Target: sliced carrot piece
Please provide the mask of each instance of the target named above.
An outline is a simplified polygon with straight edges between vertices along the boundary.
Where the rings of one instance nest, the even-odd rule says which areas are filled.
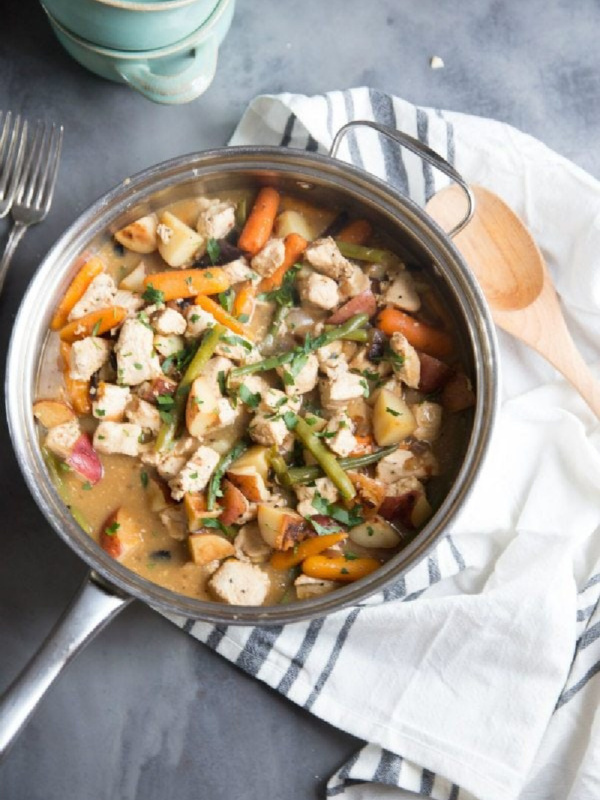
[[[255,306],[256,288],[252,282],[249,281],[242,284],[238,290],[233,305],[233,312],[236,317],[247,316],[248,320],[251,319]]]
[[[307,557],[317,555],[347,538],[347,533],[343,532],[339,532],[315,537],[304,540],[294,548],[287,551],[277,552],[272,555],[270,563],[273,568],[280,571],[285,571],[301,563]]]
[[[195,303],[208,312],[211,313],[216,320],[227,327],[233,332],[248,339],[252,340],[252,337],[247,328],[226,311],[217,302],[206,296],[200,295],[195,298]]]
[[[59,333],[61,340],[71,343],[89,336],[99,336],[120,325],[127,315],[127,309],[117,306],[114,306],[94,311],[70,323],[61,329]]]
[[[227,275],[221,268],[213,267],[206,269],[171,270],[167,272],[160,272],[147,275],[144,281],[144,288],[150,287],[158,291],[162,292],[164,301],[172,300],[203,295],[217,294],[228,289],[231,284]]]
[[[373,232],[371,224],[366,220],[362,219],[358,219],[351,222],[343,228],[335,238],[340,241],[360,245],[365,245],[371,237]]]
[[[369,557],[353,559],[347,559],[343,556],[337,557],[329,557],[322,555],[312,555],[304,560],[302,564],[302,570],[305,575],[323,580],[330,580],[346,582],[353,582],[366,576],[380,567],[381,563],[375,559]]]
[[[259,292],[267,292],[279,288],[287,271],[293,266],[306,249],[308,245],[308,241],[303,237],[296,233],[289,233],[284,240],[285,254],[283,262],[272,275],[263,279],[259,285]]]
[[[69,286],[58,306],[50,325],[51,330],[56,331],[64,327],[68,321],[68,316],[75,305],[81,298],[94,278],[105,270],[105,266],[99,257],[94,256],[85,262]]]
[[[402,333],[413,347],[437,358],[447,356],[452,353],[454,346],[452,337],[446,331],[432,327],[420,321],[398,309],[391,307],[386,307],[380,314],[378,318],[377,327],[389,336],[396,332]]]
[[[253,255],[263,248],[270,237],[280,202],[280,195],[276,190],[270,187],[265,187],[259,191],[252,209],[247,219],[238,241],[239,248]]]
[[[92,405],[89,393],[90,386],[89,381],[75,380],[70,377],[70,357],[71,345],[65,341],[61,341],[60,346],[60,351],[63,362],[63,377],[68,398],[75,412],[79,414],[87,414],[91,413]]]

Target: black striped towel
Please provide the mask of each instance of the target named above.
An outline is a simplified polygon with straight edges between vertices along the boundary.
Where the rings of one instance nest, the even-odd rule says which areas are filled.
[[[179,618],[172,620],[214,650],[317,715],[369,743],[329,781],[327,795],[353,799],[404,798],[411,791],[441,800],[475,798],[482,800],[600,798],[600,719],[595,718],[600,692],[600,624],[600,496],[600,429],[590,410],[545,362],[512,338],[500,333],[503,386],[502,406],[490,454],[474,494],[436,551],[387,591],[364,604],[312,622],[269,628],[218,627]],[[251,103],[236,131],[231,144],[278,144],[327,152],[335,131],[349,119],[375,119],[419,137],[454,164],[469,181],[485,185],[502,195],[530,226],[546,257],[577,341],[589,362],[600,364],[600,184],[534,139],[498,122],[415,106],[377,91],[363,88],[309,98],[296,95],[262,96]],[[421,203],[445,182],[411,154],[405,156],[367,131],[347,137],[340,156],[400,187]]]

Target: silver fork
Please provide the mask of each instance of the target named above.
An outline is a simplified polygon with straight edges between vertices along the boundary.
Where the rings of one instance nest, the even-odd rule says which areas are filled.
[[[4,217],[10,210],[21,175],[27,138],[27,121],[21,121],[19,114],[13,119],[12,112],[8,112],[4,115],[0,110],[0,124],[4,120],[0,134],[0,218]]]
[[[27,228],[42,221],[46,217],[51,205],[59,166],[64,127],[37,122],[32,144],[27,149],[21,180],[15,194],[11,211],[13,224],[0,264],[0,293],[1,293],[7,271],[15,251]]]

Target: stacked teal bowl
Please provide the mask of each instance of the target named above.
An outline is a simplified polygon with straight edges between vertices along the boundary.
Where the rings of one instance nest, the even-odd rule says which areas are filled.
[[[57,38],[70,55],[87,69],[107,79],[127,84],[152,101],[165,104],[177,104],[189,102],[202,94],[212,82],[217,66],[219,46],[228,32],[234,14],[235,0],[76,0],[43,0],[42,4]]]

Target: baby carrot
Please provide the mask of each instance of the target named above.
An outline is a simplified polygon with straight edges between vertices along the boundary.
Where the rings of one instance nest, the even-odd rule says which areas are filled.
[[[127,317],[127,309],[117,306],[113,306],[94,311],[80,318],[73,321],[61,329],[59,333],[61,340],[71,343],[89,336],[99,336],[116,327]]]
[[[221,307],[220,305],[210,298],[202,295],[195,298],[195,303],[208,312],[212,314],[215,319],[234,333],[244,337],[248,339],[252,338],[246,327]]]
[[[439,358],[450,355],[453,349],[453,339],[446,331],[432,327],[393,307],[386,307],[379,315],[377,327],[389,336],[396,332],[402,333],[413,347],[431,356]]]
[[[361,579],[380,567],[380,562],[373,558],[367,557],[363,558],[349,559],[343,556],[335,557],[329,557],[322,555],[311,555],[302,562],[302,570],[304,574],[318,579],[351,582]]]
[[[227,290],[230,285],[229,279],[224,271],[216,266],[208,269],[171,270],[167,272],[154,273],[146,276],[144,283],[145,288],[149,287],[162,293],[164,301],[167,301],[195,296],[216,294]]]
[[[69,314],[75,305],[81,298],[92,281],[96,276],[103,272],[105,267],[103,262],[99,258],[94,256],[85,262],[75,277],[72,281],[59,304],[51,323],[50,328],[55,331],[59,330],[67,324]]]
[[[249,281],[242,284],[238,290],[233,305],[233,312],[234,316],[239,317],[243,315],[250,319],[253,313],[255,305],[256,288],[252,282]]]
[[[273,568],[280,571],[285,571],[301,563],[307,557],[317,555],[347,538],[347,533],[341,532],[314,537],[305,540],[296,547],[284,552],[275,552],[271,558],[270,563]]]
[[[243,250],[253,255],[262,249],[271,235],[280,200],[280,195],[274,188],[266,187],[259,191],[255,202],[238,240],[238,247]]]
[[[71,345],[64,341],[60,341],[60,351],[63,362],[63,376],[67,395],[73,410],[79,414],[90,414],[92,407],[89,393],[90,385],[89,381],[78,380],[72,379],[70,375],[70,357]]]
[[[308,241],[303,237],[296,233],[289,233],[284,240],[285,254],[283,262],[272,275],[263,279],[259,285],[259,292],[267,292],[279,288],[287,271],[291,268],[306,249],[308,245]]]
[[[336,237],[337,240],[353,244],[364,245],[368,242],[372,235],[372,226],[367,220],[359,219],[351,222],[342,229]]]

